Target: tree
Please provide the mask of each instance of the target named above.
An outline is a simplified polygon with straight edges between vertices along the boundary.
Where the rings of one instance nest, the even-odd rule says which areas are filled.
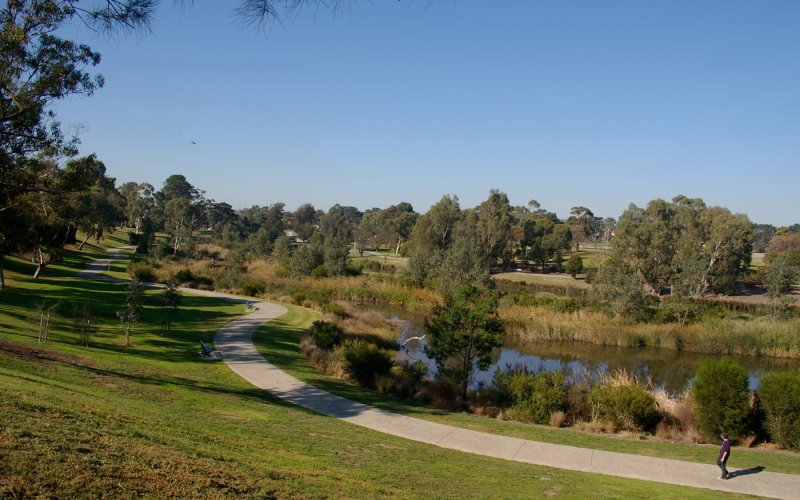
[[[575,254],[567,261],[566,266],[566,272],[576,279],[577,275],[583,271],[584,267],[582,258],[577,254]]]
[[[782,255],[773,260],[763,275],[763,282],[766,289],[766,295],[773,299],[777,299],[781,296],[790,292],[791,287],[800,277],[800,273],[793,267],[785,256]]]
[[[460,384],[462,397],[466,397],[469,384],[476,369],[485,370],[491,363],[492,349],[501,347],[503,342],[503,325],[497,314],[498,298],[496,294],[488,294],[475,286],[467,286],[459,289],[456,293],[445,296],[443,304],[436,304],[432,309],[430,321],[426,320],[425,327],[429,337],[424,349],[426,354],[436,362],[439,375],[453,378]]]
[[[125,214],[129,225],[135,228],[137,236],[139,234],[144,219],[150,215],[153,211],[156,203],[154,195],[154,188],[151,184],[145,183],[138,184],[133,182],[128,182],[119,187],[119,193],[126,199],[125,210]]]
[[[486,260],[489,265],[493,266],[502,252],[509,237],[511,227],[514,221],[512,207],[506,194],[492,188],[488,199],[476,207],[477,221],[475,225],[475,232],[483,247]]]
[[[169,280],[165,285],[162,292],[159,295],[157,299],[158,306],[163,315],[163,322],[166,332],[171,331],[171,323],[172,319],[177,313],[182,299],[181,292],[179,289],[175,280]]]
[[[750,397],[747,372],[737,363],[727,356],[719,360],[708,357],[703,360],[698,368],[697,375],[692,385],[691,396],[699,429],[707,440],[715,440],[722,432],[726,432],[734,438],[743,436],[747,432],[750,409]]]
[[[312,204],[306,203],[297,208],[293,215],[292,223],[292,227],[302,241],[308,241],[315,229],[315,225],[317,221],[316,211]]]
[[[98,178],[94,185],[77,195],[77,212],[75,216],[75,223],[78,229],[86,234],[79,246],[80,251],[91,236],[95,241],[98,244],[103,235],[104,229],[108,227],[113,228],[124,221],[124,209],[126,201],[115,188],[115,179],[105,176],[106,169],[102,162],[97,161],[98,165]]]
[[[125,337],[124,346],[130,346],[130,335],[131,325],[138,322],[140,315],[143,310],[144,290],[144,285],[139,281],[134,279],[129,282],[126,292],[125,299],[125,303],[122,308],[116,311],[116,314],[125,328]]]
[[[571,208],[571,216],[565,221],[572,233],[572,240],[575,245],[575,251],[580,252],[580,244],[586,241],[592,234],[592,228],[595,222],[593,212],[586,207],[579,206]]]

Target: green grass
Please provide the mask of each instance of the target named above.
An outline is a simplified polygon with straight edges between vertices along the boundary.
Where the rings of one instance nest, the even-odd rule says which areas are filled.
[[[203,362],[196,355],[198,339],[210,340],[217,329],[241,313],[241,305],[222,300],[187,296],[170,337],[161,337],[150,310],[133,330],[133,347],[121,347],[122,331],[110,314],[121,300],[125,286],[73,280],[66,276],[43,278],[36,282],[17,275],[10,278],[10,288],[0,294],[0,498],[540,498],[553,495],[565,499],[604,498],[715,499],[748,497],[554,469],[516,463],[447,450],[376,433],[287,404],[248,384],[221,363]],[[36,343],[36,324],[30,321],[31,300],[83,297],[87,293],[95,300],[99,330],[88,349],[76,346],[74,336],[60,323],[54,325],[50,344]],[[272,326],[283,324],[287,331],[270,341],[271,345],[287,341],[271,360],[303,366],[293,353],[295,338],[314,315],[296,308]]]
[[[451,413],[419,405],[413,402],[388,397],[349,384],[317,372],[298,354],[297,345],[303,332],[315,317],[312,312],[295,306],[287,306],[289,313],[263,326],[255,337],[256,348],[271,362],[284,371],[316,387],[352,400],[394,412],[463,428],[507,436],[565,445],[703,463],[714,463],[718,447],[710,445],[677,444],[631,440],[586,433],[570,429],[561,429],[479,417],[466,413]],[[800,454],[735,448],[729,465],[736,468],[764,467],[767,471],[797,474],[800,469]]]

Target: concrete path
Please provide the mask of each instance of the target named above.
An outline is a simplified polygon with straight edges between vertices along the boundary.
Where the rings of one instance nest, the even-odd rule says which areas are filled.
[[[376,431],[445,448],[508,460],[565,469],[700,488],[790,500],[800,500],[800,475],[781,474],[764,471],[730,469],[732,478],[726,481],[719,480],[719,468],[712,464],[703,464],[550,444],[478,432],[396,414],[351,401],[313,387],[281,371],[261,356],[252,343],[252,335],[263,324],[286,313],[286,309],[278,304],[255,302],[253,312],[228,324],[218,332],[214,340],[215,348],[222,353],[224,362],[236,373],[257,387],[285,400],[316,412]],[[108,265],[107,261],[98,261],[79,275],[96,279],[105,279],[97,275]],[[186,293],[229,299],[245,302],[245,299],[214,292],[186,289],[181,289]],[[709,449],[709,461],[715,459],[716,451]]]

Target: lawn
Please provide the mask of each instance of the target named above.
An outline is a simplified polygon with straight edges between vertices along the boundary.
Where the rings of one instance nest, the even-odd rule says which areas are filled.
[[[223,364],[199,360],[198,340],[210,340],[217,329],[243,312],[239,303],[188,295],[168,337],[160,336],[157,312],[149,308],[132,333],[133,347],[122,347],[122,332],[112,313],[124,297],[124,285],[76,280],[67,274],[86,258],[73,255],[35,282],[16,272],[27,264],[10,258],[9,287],[0,296],[0,498],[519,498],[625,498],[702,499],[748,498],[734,495],[526,465],[446,450],[377,433],[286,404],[249,385]],[[33,321],[32,303],[43,299],[69,301],[81,300],[91,296],[98,327],[89,348],[78,347],[68,316],[54,323],[49,344],[37,344],[37,322]],[[291,312],[262,333],[279,332],[270,342],[274,361],[303,370],[293,342],[277,348],[274,344],[295,339],[314,314],[294,307]],[[420,409],[420,414],[435,416],[432,410]],[[368,398],[369,393],[347,388]]]

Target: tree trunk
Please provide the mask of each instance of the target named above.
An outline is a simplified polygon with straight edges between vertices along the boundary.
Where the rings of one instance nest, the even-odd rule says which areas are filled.
[[[399,253],[399,248],[401,247],[403,240],[401,237],[398,241],[395,252],[395,257],[398,257]]]
[[[85,244],[91,236],[93,232],[89,232],[84,239],[80,244],[78,248],[79,251],[83,251],[82,250]]]
[[[130,330],[131,324],[129,319],[126,323],[125,336],[125,340],[124,344],[126,347],[129,346],[129,342]]]
[[[0,253],[0,290],[4,290],[5,288],[4,273],[4,254]]]

